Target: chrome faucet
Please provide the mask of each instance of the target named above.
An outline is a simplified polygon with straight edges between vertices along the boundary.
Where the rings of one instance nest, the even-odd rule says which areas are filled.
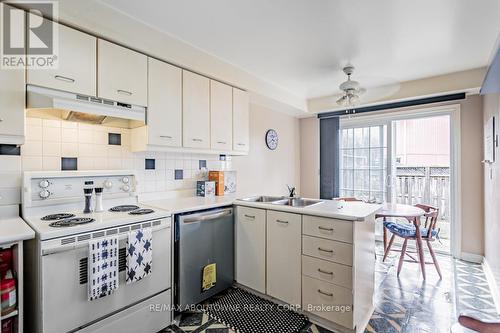
[[[296,196],[296,187],[294,186],[287,185],[287,186],[289,193],[289,197],[292,198]]]

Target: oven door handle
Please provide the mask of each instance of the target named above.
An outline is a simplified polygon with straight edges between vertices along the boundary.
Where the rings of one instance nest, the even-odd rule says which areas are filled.
[[[188,215],[181,217],[182,223],[191,223],[208,221],[216,219],[227,216],[232,214],[232,208],[228,208],[228,209],[219,210],[212,213],[204,213]]]
[[[44,256],[59,253],[78,249],[88,247],[88,241],[84,242],[80,242],[82,243],[63,245],[59,246],[50,248],[42,249],[42,256]],[[167,225],[162,227],[162,226],[155,227],[153,228],[153,232],[163,229],[167,229],[172,227],[169,225]],[[126,233],[118,235],[118,241],[123,240],[128,238],[128,232],[126,232]]]

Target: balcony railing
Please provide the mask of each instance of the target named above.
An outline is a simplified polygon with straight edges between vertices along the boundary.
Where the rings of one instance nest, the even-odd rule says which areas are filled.
[[[449,220],[450,212],[450,167],[414,167],[398,166],[396,169],[396,178],[395,191],[397,203],[413,205],[419,203],[431,205],[440,208],[440,219],[445,221]]]

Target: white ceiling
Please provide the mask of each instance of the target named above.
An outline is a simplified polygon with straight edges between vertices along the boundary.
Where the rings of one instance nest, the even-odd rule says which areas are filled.
[[[105,4],[157,29],[176,37],[297,95],[309,98],[337,93],[337,86],[345,79],[341,69],[346,63],[351,62],[357,67],[353,77],[368,87],[416,79],[486,66],[500,31],[500,0],[420,0],[416,1],[386,0],[369,1],[359,0],[143,0],[100,0]]]

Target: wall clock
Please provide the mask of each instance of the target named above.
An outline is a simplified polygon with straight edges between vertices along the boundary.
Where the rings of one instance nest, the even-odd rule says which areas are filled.
[[[275,150],[277,148],[278,144],[278,136],[277,132],[273,129],[269,129],[266,133],[265,140],[266,138],[266,143],[267,147],[271,150]]]

